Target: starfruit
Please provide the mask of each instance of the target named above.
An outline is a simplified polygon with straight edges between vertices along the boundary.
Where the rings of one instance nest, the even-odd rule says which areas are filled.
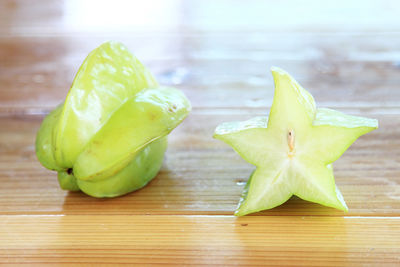
[[[190,101],[177,89],[159,86],[153,75],[121,43],[107,41],[89,54],[78,71],[64,103],[60,105],[46,116],[41,125],[36,138],[36,153],[39,160],[44,167],[58,172],[58,180],[62,189],[74,191],[80,190],[93,197],[114,197],[128,193],[143,187],[156,176],[161,167],[167,146],[167,135],[185,119],[191,109]]]

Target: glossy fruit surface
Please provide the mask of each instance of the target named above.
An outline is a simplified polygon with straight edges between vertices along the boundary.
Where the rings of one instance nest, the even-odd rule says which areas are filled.
[[[275,83],[275,94],[269,117],[258,117],[242,122],[230,122],[219,125],[214,133],[214,137],[225,142],[230,145],[247,161],[257,167],[247,182],[240,202],[235,214],[239,216],[275,207],[287,201],[293,194],[305,200],[346,211],[349,210],[338,188],[336,187],[333,174],[332,165],[358,137],[371,131],[378,127],[378,120],[347,115],[330,109],[316,109],[314,100],[310,93],[304,89],[286,72],[278,68],[271,68]]]
[[[190,102],[179,90],[172,88],[160,87],[150,72],[120,43],[108,42],[93,50],[84,61],[77,74],[65,101],[45,118],[38,132],[36,142],[36,153],[39,160],[46,168],[57,171],[60,185],[63,189],[75,191],[79,190],[96,197],[113,197],[128,193],[144,186],[155,176],[161,167],[167,144],[167,136],[175,127],[181,123],[191,110]]]

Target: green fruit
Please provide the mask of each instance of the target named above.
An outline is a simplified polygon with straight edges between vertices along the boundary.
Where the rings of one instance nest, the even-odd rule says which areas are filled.
[[[48,169],[57,171],[61,171],[63,168],[59,167],[56,162],[54,157],[53,148],[53,135],[54,127],[59,119],[63,106],[62,104],[48,114],[43,121],[40,127],[38,134],[37,134],[35,146],[38,159],[42,164],[42,165]]]
[[[335,183],[331,164],[341,156],[344,152],[358,137],[371,131],[378,127],[378,122],[374,119],[346,115],[340,112],[328,109],[316,109],[314,100],[311,94],[304,89],[286,72],[278,68],[271,68],[276,88],[269,118],[265,117],[258,117],[242,122],[232,122],[224,123],[217,127],[214,137],[225,142],[230,145],[247,161],[257,167],[247,182],[240,202],[235,214],[239,216],[275,207],[287,201],[293,194],[305,200],[346,211],[349,210],[341,194]]]
[[[76,179],[78,185],[81,190],[89,195],[96,197],[113,197],[131,192],[131,191],[144,186],[157,174],[161,167],[163,161],[164,153],[167,147],[167,137],[164,137],[149,144],[136,155],[125,168],[123,168],[115,174],[100,180],[86,180]]]
[[[36,153],[39,160],[46,168],[57,171],[61,188],[73,191],[81,190],[90,195],[97,197],[112,197],[122,195],[145,186],[158,172],[161,167],[167,144],[167,136],[175,127],[181,123],[191,110],[190,103],[181,92],[173,88],[159,87],[153,76],[121,43],[108,42],[93,50],[84,61],[77,74],[65,101],[45,118],[38,132],[36,142]]]
[[[54,155],[58,164],[67,168],[72,166],[84,146],[89,142],[92,137],[108,120],[112,113],[118,109],[126,100],[134,96],[143,89],[150,88],[157,88],[158,84],[150,72],[130,53],[126,47],[119,43],[113,42],[108,42],[93,50],[84,61],[76,75],[66,99],[56,127],[54,129],[53,140],[53,144],[55,148]]]

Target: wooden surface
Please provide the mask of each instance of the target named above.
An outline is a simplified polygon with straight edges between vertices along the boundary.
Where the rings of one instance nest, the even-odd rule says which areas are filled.
[[[117,263],[188,265],[255,265],[400,266],[400,49],[400,4],[396,1],[333,1],[327,4],[314,0],[290,2],[286,1],[114,1],[112,6],[102,1],[56,1],[2,0],[0,4],[0,263],[30,264]],[[35,135],[43,117],[65,97],[77,69],[88,52],[106,40],[121,40],[155,73],[160,83],[178,87],[190,98],[193,108],[191,115],[171,134],[164,164],[158,176],[144,189],[116,199],[95,199],[80,193],[68,193],[59,188],[55,173],[48,171],[37,162],[34,149]],[[293,198],[280,207],[241,218],[232,216],[245,183],[253,168],[232,151],[230,147],[211,138],[214,128],[223,121],[241,120],[268,113],[273,94],[273,81],[268,69],[273,65],[284,68],[314,95],[318,106],[334,108],[345,112],[379,119],[380,129],[360,138],[334,165],[336,180],[351,211],[346,213]]]

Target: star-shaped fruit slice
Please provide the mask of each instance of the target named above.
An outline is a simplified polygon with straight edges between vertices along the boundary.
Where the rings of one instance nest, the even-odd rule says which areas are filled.
[[[234,215],[240,216],[259,211],[273,208],[286,202],[293,194],[305,200],[317,203],[345,211],[349,210],[339,190],[335,184],[332,165],[357,138],[377,128],[378,120],[348,115],[334,110],[323,108],[316,109],[315,103],[311,94],[304,89],[286,72],[281,69],[273,67],[272,72],[275,84],[275,93],[269,117],[257,117],[243,122],[229,122],[219,125],[215,131],[214,137],[230,145],[247,161],[257,167],[247,182],[240,203]]]

